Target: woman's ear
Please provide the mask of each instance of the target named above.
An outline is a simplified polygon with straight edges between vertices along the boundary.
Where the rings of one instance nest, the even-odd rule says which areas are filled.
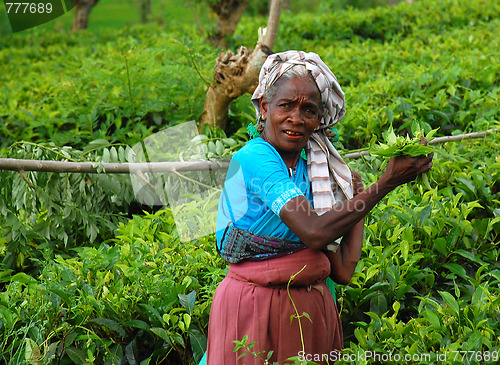
[[[261,115],[264,120],[268,119],[267,118],[267,111],[268,105],[264,98],[261,98],[259,102],[260,112]]]

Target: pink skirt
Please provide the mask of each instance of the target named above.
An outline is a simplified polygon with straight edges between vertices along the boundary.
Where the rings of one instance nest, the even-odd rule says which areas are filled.
[[[327,359],[332,363],[330,355],[336,350],[341,350],[343,343],[341,323],[334,299],[323,281],[330,273],[330,262],[324,253],[310,249],[306,249],[283,257],[261,261],[249,261],[231,265],[227,276],[218,287],[214,296],[209,321],[207,356],[207,365],[230,365],[235,364],[262,365],[263,361],[248,354],[238,361],[238,357],[243,351],[234,352],[235,340],[242,340],[244,336],[248,336],[247,343],[255,342],[252,351],[265,353],[260,358],[265,359],[269,351],[273,351],[271,362],[277,361],[282,365],[288,357],[298,356]],[[300,271],[306,265],[305,269],[290,284],[290,293],[299,314],[307,313],[311,320],[305,317],[301,318],[302,331],[305,352],[302,346],[299,324],[297,318],[289,319],[296,313],[287,291],[287,284],[291,276]],[[316,361],[326,365],[326,361]]]

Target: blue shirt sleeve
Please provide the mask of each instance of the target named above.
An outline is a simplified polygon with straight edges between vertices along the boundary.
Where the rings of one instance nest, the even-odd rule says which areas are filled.
[[[233,156],[226,177],[224,186],[219,203],[216,233],[218,248],[222,249],[222,241],[225,231],[230,224],[234,224],[238,228],[248,230],[258,234],[283,238],[299,241],[298,237],[281,221],[279,215],[284,205],[297,196],[303,195],[312,203],[312,198],[309,180],[307,176],[307,166],[304,160],[299,160],[296,167],[296,173],[290,179],[287,168],[278,152],[269,144],[259,137],[250,141]]]

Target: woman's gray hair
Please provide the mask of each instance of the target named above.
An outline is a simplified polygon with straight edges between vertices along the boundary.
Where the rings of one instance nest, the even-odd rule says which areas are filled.
[[[265,102],[269,103],[275,94],[277,90],[277,85],[280,80],[288,80],[296,78],[300,78],[309,76],[314,82],[314,79],[310,71],[308,71],[304,65],[298,64],[291,67],[277,79],[275,83],[274,83],[264,91],[262,97]],[[322,105],[319,106],[322,108]]]

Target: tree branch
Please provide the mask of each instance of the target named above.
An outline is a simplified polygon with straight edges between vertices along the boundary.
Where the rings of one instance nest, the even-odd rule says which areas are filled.
[[[486,131],[480,132],[474,132],[470,133],[451,136],[449,136],[437,137],[427,143],[430,145],[441,143],[449,142],[458,141],[475,138],[481,138],[491,133],[498,131],[500,129],[491,129]]]
[[[270,8],[269,16],[267,26],[267,28],[262,40],[261,45],[266,47],[272,50],[274,47],[277,36],[280,19],[282,4],[283,0],[272,0]]]

